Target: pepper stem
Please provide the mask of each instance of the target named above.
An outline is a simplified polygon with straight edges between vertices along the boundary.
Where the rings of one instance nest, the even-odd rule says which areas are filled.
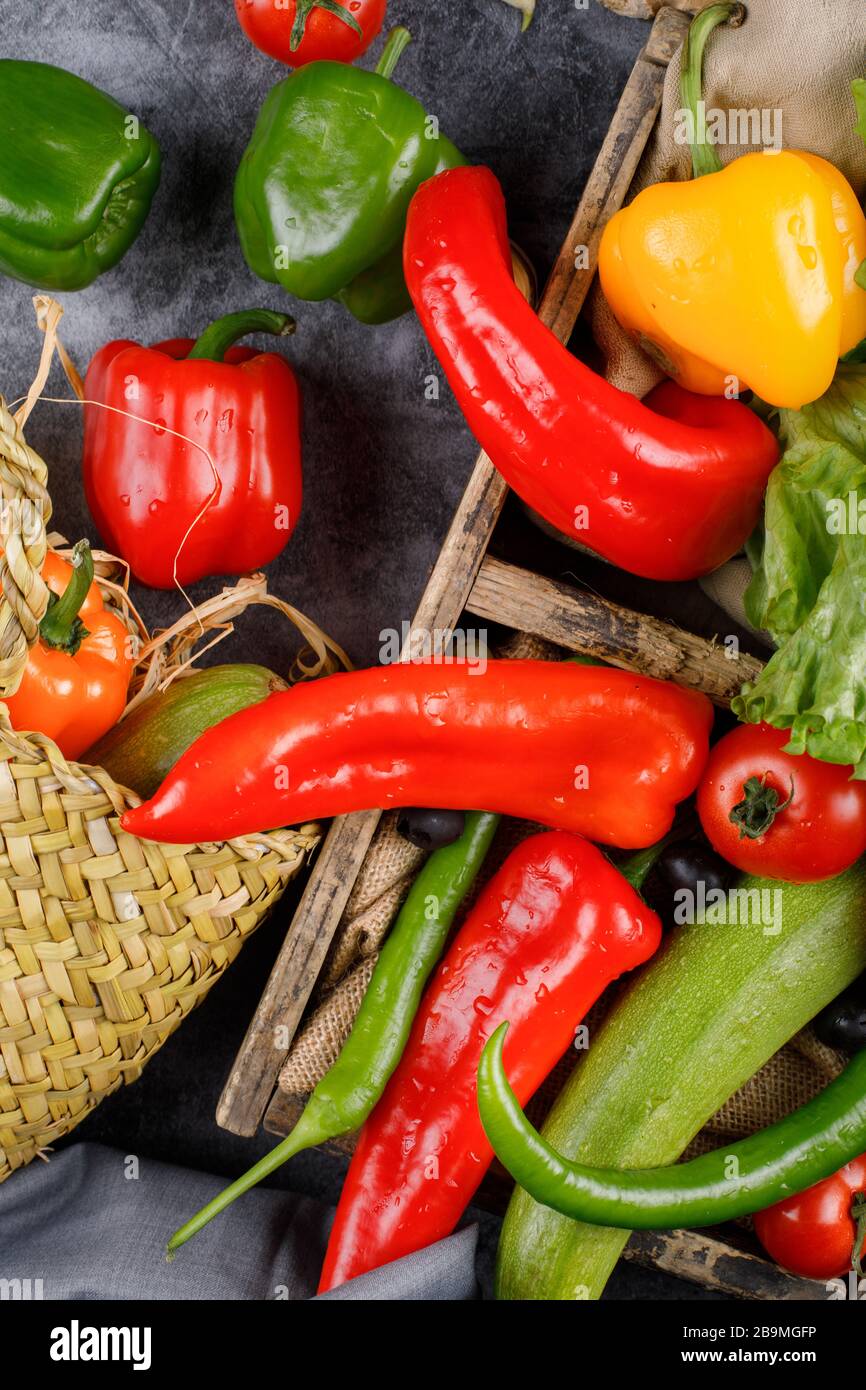
[[[345,23],[359,35],[363,37],[362,28],[355,18],[336,0],[297,0],[295,17],[290,36],[290,49],[293,53],[299,46],[304,36],[309,16],[313,9],[320,9],[337,17]]]
[[[852,1254],[852,1268],[858,1277],[863,1277],[862,1257],[866,1235],[866,1194],[857,1191],[854,1196],[851,1211],[852,1217],[856,1224],[856,1231]]]
[[[187,356],[187,360],[202,359],[222,362],[226,352],[237,340],[253,333],[266,333],[285,337],[295,331],[295,320],[288,315],[263,309],[252,309],[225,315],[214,322],[200,335]]]
[[[390,79],[403,52],[411,41],[411,34],[405,26],[397,26],[389,33],[382,53],[375,69],[376,73],[386,79]]]
[[[653,867],[662,854],[669,846],[687,840],[697,827],[697,819],[692,811],[686,811],[678,820],[664,837],[653,845],[634,853],[615,866],[622,875],[636,891],[640,892]]]
[[[693,175],[696,179],[706,174],[720,172],[723,166],[714,148],[707,141],[706,114],[702,96],[702,77],[703,55],[707,40],[715,28],[724,23],[739,28],[746,16],[745,5],[726,0],[725,3],[716,3],[699,12],[691,22],[682,50],[680,87],[680,98],[683,106],[691,115],[693,138],[690,142],[692,157]]]
[[[522,12],[521,32],[525,32],[531,24],[535,10],[535,0],[507,0],[507,3]]]
[[[39,631],[41,641],[50,647],[75,655],[88,632],[79,616],[79,611],[86,599],[94,579],[93,559],[89,543],[86,539],[78,542],[73,548],[71,561],[73,572],[63,594],[59,597],[51,593],[49,600],[49,606],[40,623]]]

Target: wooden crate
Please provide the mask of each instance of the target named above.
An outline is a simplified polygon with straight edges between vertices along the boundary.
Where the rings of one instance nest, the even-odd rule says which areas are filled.
[[[724,648],[663,621],[634,613],[587,590],[549,579],[486,554],[508,490],[484,453],[480,453],[417,610],[411,630],[457,628],[463,613],[545,639],[557,646],[698,689],[725,708],[744,680],[754,679],[761,662],[742,652],[732,661]],[[296,1121],[303,1101],[280,1090],[277,1079],[313,990],[382,814],[377,810],[340,817],[332,823],[258,1007],[231,1070],[216,1113],[219,1124],[237,1134],[252,1136],[260,1126],[284,1136]],[[539,316],[564,344],[569,340],[593,279],[602,229],[625,198],[659,111],[667,66],[682,41],[691,16],[686,0],[660,6],[657,0],[603,0],[609,8],[636,17],[655,15],[646,45],[638,57],[538,305]],[[787,1275],[741,1243],[714,1232],[634,1233],[624,1256],[738,1298],[826,1299],[825,1285]],[[503,1207],[508,1190],[502,1170],[484,1183],[483,1198],[492,1208]],[[349,1151],[351,1139],[333,1147]]]

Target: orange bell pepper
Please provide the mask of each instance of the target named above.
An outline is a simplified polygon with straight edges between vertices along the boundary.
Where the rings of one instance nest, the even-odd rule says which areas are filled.
[[[24,731],[37,731],[53,739],[66,758],[77,758],[116,723],[124,708],[135,659],[129,633],[120,618],[105,607],[98,585],[94,581],[93,560],[88,542],[82,541],[75,546],[71,564],[49,549],[41,571],[53,597],[40,624],[40,636],[30,651],[18,690],[5,701],[13,728]]]

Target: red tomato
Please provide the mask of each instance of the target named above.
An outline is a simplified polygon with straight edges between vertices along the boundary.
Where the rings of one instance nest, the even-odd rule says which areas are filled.
[[[850,1269],[856,1228],[851,1212],[854,1194],[866,1190],[866,1154],[847,1165],[837,1173],[796,1196],[791,1197],[755,1215],[754,1220],[756,1232],[763,1246],[776,1262],[797,1275],[826,1280],[843,1275]]]
[[[329,60],[352,63],[366,51],[383,26],[387,0],[285,0],[279,4],[274,0],[234,0],[238,19],[251,42],[263,52],[294,68],[319,60]]]
[[[822,762],[806,754],[793,756],[782,751],[790,735],[767,725],[741,725],[723,737],[713,748],[697,793],[697,807],[703,829],[714,850],[742,871],[790,882],[812,882],[833,877],[848,868],[866,849],[866,782],[851,780],[851,767]],[[751,808],[750,823],[755,835],[741,834],[742,825],[730,815],[748,797]]]

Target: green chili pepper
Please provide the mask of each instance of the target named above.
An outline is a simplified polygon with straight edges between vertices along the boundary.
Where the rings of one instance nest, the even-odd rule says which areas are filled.
[[[645,1169],[616,1169],[587,1166],[567,1159],[540,1136],[524,1115],[507,1079],[501,1055],[508,1024],[503,1022],[490,1038],[480,1060],[478,1074],[478,1106],[485,1132],[500,1161],[533,1200],[577,1221],[628,1229],[673,1229],[713,1225],[745,1216],[798,1193],[836,1172],[866,1149],[866,1053],[859,1053],[823,1092],[789,1116],[746,1139],[681,1164]]]
[[[255,274],[306,301],[337,297],[363,323],[383,323],[411,308],[402,270],[402,243],[408,204],[420,183],[442,170],[466,162],[414,98],[390,80],[391,71],[410,34],[403,28],[393,30],[376,72],[329,61],[316,61],[293,72],[271,90],[261,109],[253,135],[239,167],[234,192],[235,216],[244,256]]]
[[[110,97],[76,75],[48,64],[6,59],[0,64],[0,273],[50,291],[83,289],[123,257],[144,223],[160,176],[160,147],[141,123]]]
[[[500,820],[497,815],[473,811],[467,814],[463,836],[431,854],[417,876],[395,923],[384,944],[352,1030],[336,1062],[314,1090],[294,1129],[280,1144],[197,1213],[170,1238],[167,1251],[174,1252],[242,1194],[299,1152],[358,1129],[373,1110],[402,1054],[427,978],[440,956],[457,911],[480,870]]]

